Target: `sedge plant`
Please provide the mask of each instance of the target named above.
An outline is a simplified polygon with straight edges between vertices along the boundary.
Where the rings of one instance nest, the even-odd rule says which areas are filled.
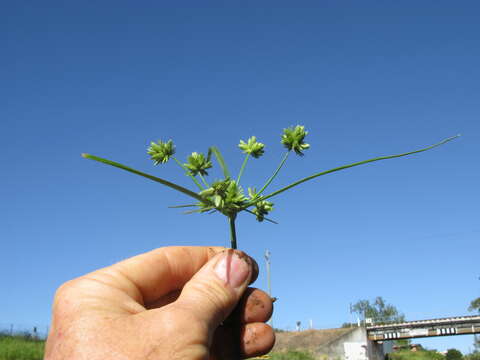
[[[285,164],[291,153],[302,157],[305,151],[311,146],[304,141],[308,133],[303,126],[298,125],[284,129],[280,139],[286,150],[279,164],[273,173],[258,190],[254,187],[248,187],[246,194],[240,183],[241,179],[250,158],[258,159],[264,154],[265,145],[257,140],[255,136],[250,137],[247,141],[240,140],[238,147],[246,155],[236,178],[232,176],[222,155],[218,148],[213,146],[208,149],[207,155],[200,153],[194,152],[187,158],[187,162],[183,163],[175,157],[176,148],[172,140],[152,142],[146,151],[155,165],[160,165],[172,160],[179,166],[192,181],[196,187],[195,191],[191,190],[169,181],[137,170],[116,162],[89,154],[82,154],[83,157],[103,163],[144,177],[191,197],[196,202],[184,205],[172,206],[174,208],[193,208],[185,213],[212,213],[217,212],[227,217],[230,229],[231,248],[237,249],[237,237],[235,223],[238,214],[243,211],[256,217],[259,222],[266,221],[277,223],[266,216],[273,210],[273,204],[270,200],[274,197],[303,183],[324,175],[373,162],[402,157],[426,151],[446,143],[459,136],[450,137],[430,146],[400,154],[377,157],[337,167],[308,176],[279,189],[268,193],[267,190]],[[212,154],[223,171],[223,179],[207,182],[208,169],[212,168]]]

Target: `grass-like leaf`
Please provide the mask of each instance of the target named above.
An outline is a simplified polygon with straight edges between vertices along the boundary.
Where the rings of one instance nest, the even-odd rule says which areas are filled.
[[[184,205],[178,205],[168,206],[168,208],[180,208],[195,207],[199,205],[196,204],[188,204]]]
[[[279,223],[273,220],[266,217],[264,217],[264,220],[278,225]],[[245,209],[245,211],[255,216],[257,215],[252,211],[248,209]]]
[[[161,178],[156,177],[152,175],[144,173],[119,163],[106,159],[89,154],[82,153],[82,157],[100,162],[111,166],[116,167],[121,169],[141,176],[171,188],[200,201],[208,204],[210,202],[196,193],[189,190],[181,186]]]
[[[215,156],[219,164],[222,169],[225,178],[229,178],[231,177],[226,164],[222,155],[217,147],[213,146],[209,148],[209,156],[206,158],[209,158],[211,153],[213,153]]]
[[[458,135],[447,138],[440,142],[422,149],[412,151],[400,154],[385,156],[378,157],[338,167],[325,171],[314,174],[297,181],[266,196],[262,196],[249,203],[242,208],[244,209],[253,205],[259,201],[265,200],[281,193],[305,182],[324,175],[342,170],[361,165],[382,160],[392,159],[426,151],[436,147],[444,144],[460,136],[461,135]]]

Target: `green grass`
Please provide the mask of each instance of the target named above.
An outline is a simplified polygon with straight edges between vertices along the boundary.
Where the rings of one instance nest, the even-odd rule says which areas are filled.
[[[401,351],[389,354],[389,359],[392,360],[443,360],[446,358],[441,354],[440,354],[435,351],[426,350],[422,350],[414,352],[407,350],[403,350]]]
[[[289,352],[273,353],[269,354],[270,358],[268,359],[273,360],[315,360],[314,356],[306,352],[294,351],[287,351]]]
[[[38,340],[29,339],[19,336],[0,336],[0,360],[42,360],[44,353],[44,341]]]

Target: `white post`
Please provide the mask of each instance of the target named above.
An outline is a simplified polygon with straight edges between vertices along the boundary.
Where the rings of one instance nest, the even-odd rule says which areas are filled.
[[[266,267],[267,273],[267,284],[268,294],[270,298],[272,297],[271,290],[270,268],[270,258],[271,254],[269,250],[267,249],[265,252]],[[271,319],[270,317],[269,324],[273,329],[273,314]]]

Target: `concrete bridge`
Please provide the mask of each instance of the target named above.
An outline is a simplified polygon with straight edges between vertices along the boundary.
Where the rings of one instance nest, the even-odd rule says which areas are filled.
[[[273,351],[295,350],[310,351],[319,359],[364,360],[385,360],[385,354],[393,352],[393,344],[394,340],[437,336],[468,335],[480,333],[480,316],[477,315],[414,321],[384,325],[363,326],[359,327],[335,329],[313,330],[277,333],[277,342]]]
[[[460,317],[442,318],[437,319],[414,321],[384,325],[377,325],[366,327],[368,341],[381,342],[391,340],[441,336],[464,335],[468,335],[480,333],[480,316],[464,316]]]

